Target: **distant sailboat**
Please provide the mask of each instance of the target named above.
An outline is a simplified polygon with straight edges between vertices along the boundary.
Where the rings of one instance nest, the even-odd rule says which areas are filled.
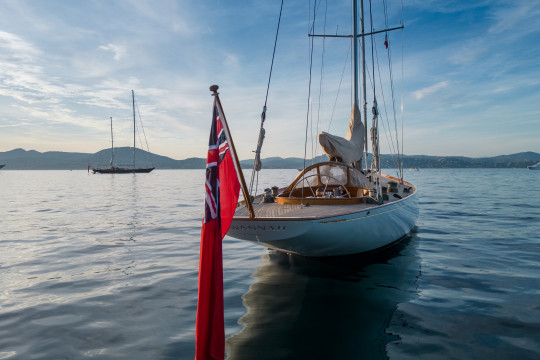
[[[528,166],[526,167],[530,170],[540,170],[540,162],[538,162],[538,163],[534,165]]]
[[[134,91],[132,90],[133,116],[133,163],[132,167],[121,167],[115,166],[114,159],[114,141],[113,134],[112,117],[110,118],[111,124],[111,158],[109,167],[92,168],[93,173],[110,174],[137,173],[148,173],[155,169],[155,166],[147,167],[137,168],[135,163],[136,141],[135,137],[136,131],[136,123],[135,100]]]
[[[2,169],[5,165],[6,164],[0,164],[0,169]]]

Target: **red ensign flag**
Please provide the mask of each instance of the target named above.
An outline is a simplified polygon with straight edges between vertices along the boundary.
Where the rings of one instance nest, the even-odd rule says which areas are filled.
[[[225,351],[223,281],[222,240],[230,226],[239,197],[240,185],[224,130],[216,98],[214,102],[213,116],[208,149],[206,172],[206,184],[205,213],[202,226],[200,254],[198,300],[196,323],[196,360],[219,359],[224,359]]]

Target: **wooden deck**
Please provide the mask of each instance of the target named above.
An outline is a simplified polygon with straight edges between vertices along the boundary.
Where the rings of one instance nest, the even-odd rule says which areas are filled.
[[[359,212],[379,207],[381,205],[367,203],[344,205],[312,205],[306,206],[309,202],[309,198],[304,199],[303,205],[293,204],[262,203],[262,197],[257,197],[253,205],[256,218],[262,219],[277,218],[320,218],[337,216]],[[234,219],[248,219],[249,217],[246,207],[242,205],[236,209]],[[404,186],[399,183],[397,194],[403,198],[413,194],[414,190],[410,192],[404,192]],[[389,199],[384,201],[384,204],[392,204],[400,199],[392,195],[395,193],[388,193]]]
[[[257,218],[296,218],[300,217],[305,218],[316,218],[332,216],[336,216],[348,213],[352,213],[364,210],[376,206],[371,204],[337,205],[332,206],[322,205],[310,205],[312,206],[272,203],[261,203],[257,204],[252,204]],[[240,206],[236,211],[234,217],[237,218],[248,218],[247,210],[245,206]],[[309,203],[309,199],[306,199],[306,203]]]

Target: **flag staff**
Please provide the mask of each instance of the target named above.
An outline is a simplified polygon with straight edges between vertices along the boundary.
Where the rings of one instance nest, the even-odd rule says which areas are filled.
[[[222,117],[222,125],[228,140],[231,153],[232,157],[234,161],[236,171],[239,178],[243,195],[250,218],[255,218],[255,215],[252,203],[250,194],[249,194],[240,164],[230,132],[228,126],[225,115],[220,102],[219,95],[217,91],[220,87],[217,85],[212,85],[209,90],[213,92],[212,96],[215,96],[218,108],[218,110]]]

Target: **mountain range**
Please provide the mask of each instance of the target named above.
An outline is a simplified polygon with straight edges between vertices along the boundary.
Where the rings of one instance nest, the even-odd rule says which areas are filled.
[[[86,170],[88,166],[97,167],[110,165],[111,149],[105,149],[95,153],[79,153],[52,151],[43,153],[33,150],[25,150],[20,148],[0,153],[0,164],[5,164],[5,170]],[[540,162],[540,154],[533,152],[523,152],[515,154],[476,158],[452,156],[404,155],[404,168],[522,168]],[[136,166],[147,166],[152,165],[159,169],[204,169],[206,165],[206,158],[189,158],[182,160],[178,160],[137,149],[135,155]],[[280,169],[298,169],[304,167],[304,160],[300,158],[269,157],[262,160],[263,168]],[[127,147],[115,148],[115,163],[118,166],[133,164],[133,148]],[[395,158],[391,155],[382,154],[381,159],[382,168],[396,168]],[[241,160],[241,167],[246,168],[253,168],[253,159]],[[315,161],[327,160],[325,155],[312,159]],[[307,165],[312,163],[311,158],[305,161]],[[367,156],[369,162],[371,156]]]

